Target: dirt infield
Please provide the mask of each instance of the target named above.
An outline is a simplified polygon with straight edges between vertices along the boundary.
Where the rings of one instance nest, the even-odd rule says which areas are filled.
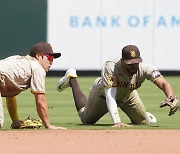
[[[25,130],[21,131],[0,131],[0,154],[17,154],[21,153],[30,154],[73,154],[84,154],[82,153],[91,154],[96,154],[94,153],[103,154],[133,154],[131,153],[140,154],[153,154],[151,153],[160,154],[167,154],[171,153],[174,154],[178,154],[180,150],[180,130]]]

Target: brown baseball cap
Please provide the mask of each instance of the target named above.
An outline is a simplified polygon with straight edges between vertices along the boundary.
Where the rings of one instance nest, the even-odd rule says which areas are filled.
[[[122,58],[126,64],[133,64],[142,62],[142,58],[140,57],[140,53],[138,48],[134,45],[129,45],[125,46],[122,50]]]
[[[61,56],[61,53],[54,53],[52,48],[50,44],[45,42],[41,42],[34,44],[31,49],[30,54],[31,55],[35,54],[36,53],[46,53],[46,54],[54,56],[54,58],[57,58]]]

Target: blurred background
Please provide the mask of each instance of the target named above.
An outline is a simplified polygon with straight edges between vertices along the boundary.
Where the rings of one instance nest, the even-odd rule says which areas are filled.
[[[69,68],[74,68],[78,70],[80,74],[93,75],[98,75],[105,61],[113,59],[117,57],[121,57],[121,51],[124,46],[130,44],[136,45],[140,50],[141,56],[145,62],[151,63],[155,66],[165,75],[180,75],[180,53],[179,49],[180,33],[180,0],[126,0],[0,0],[0,59],[17,54],[23,55],[28,54],[32,45],[38,42],[45,41],[49,42],[52,46],[55,52],[62,52],[62,57],[55,59],[49,75],[57,75]]]

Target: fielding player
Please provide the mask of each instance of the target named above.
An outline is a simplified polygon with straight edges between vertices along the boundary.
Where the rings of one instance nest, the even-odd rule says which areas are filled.
[[[2,97],[6,97],[7,107],[11,118],[13,123],[12,123],[11,127],[14,128],[20,128],[22,124],[22,121],[20,121],[18,116],[17,109],[16,95],[17,95],[21,92],[30,88],[32,93],[34,94],[36,105],[37,110],[38,114],[44,125],[46,129],[66,129],[62,127],[58,127],[50,124],[50,122],[48,114],[48,110],[47,101],[45,95],[45,82],[46,72],[48,72],[50,67],[52,64],[54,58],[57,58],[61,56],[61,53],[54,53],[50,44],[45,42],[40,42],[32,46],[31,50],[29,55],[23,56],[15,55],[17,56],[12,56],[2,60],[0,60],[0,93]],[[0,96],[0,125],[2,128],[4,120],[2,100]]]
[[[139,50],[136,46],[132,45],[127,45],[122,50],[122,59],[118,58],[114,60],[106,62],[103,68],[101,73],[101,77],[96,79],[90,91],[88,99],[85,96],[80,89],[76,78],[77,78],[76,70],[70,69],[66,72],[65,76],[58,81],[57,86],[57,90],[61,91],[67,87],[70,86],[72,89],[73,94],[76,108],[79,114],[81,120],[83,124],[92,124],[96,123],[99,119],[109,111],[113,122],[113,127],[129,127],[130,125],[121,122],[118,111],[118,106],[128,116],[133,124],[144,124],[155,123],[156,119],[151,113],[147,112],[136,90],[141,86],[141,85],[146,79],[152,82],[164,92],[168,99],[175,96],[170,85],[163,77],[159,71],[153,66],[149,64],[143,63],[140,54]]]

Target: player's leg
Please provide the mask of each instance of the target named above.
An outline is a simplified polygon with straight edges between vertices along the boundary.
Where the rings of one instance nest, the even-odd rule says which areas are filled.
[[[17,108],[17,103],[15,95],[14,97],[6,97],[6,102],[8,111],[12,121],[12,123],[11,127],[14,128],[20,128],[20,127],[22,124],[23,123],[19,120]]]
[[[72,91],[76,108],[79,114],[81,120],[83,124],[92,124],[96,122],[106,113],[107,113],[107,107],[105,101],[104,103],[105,98],[103,98],[99,97],[99,90],[97,84],[98,82],[95,81],[93,86],[91,89],[90,95],[88,101],[87,99],[83,92],[81,90],[76,78],[77,78],[76,70],[74,69],[70,69],[66,72],[65,76],[60,79],[57,84],[57,90],[60,92],[66,88],[69,87],[73,88],[72,89]]]
[[[97,98],[96,96],[93,98],[93,102],[92,100],[87,103],[84,108],[81,108],[78,113],[83,124],[94,124],[102,117],[108,112],[107,106],[105,100],[106,102],[105,98],[102,98],[98,96]]]
[[[71,86],[74,99],[75,105],[81,120],[83,124],[93,124],[97,122],[100,118],[108,112],[108,110],[105,101],[105,97],[99,96],[99,91],[100,91],[99,87],[97,83],[100,78],[96,79],[93,86],[92,87],[90,91],[88,100],[80,88],[79,84],[78,83],[76,78],[70,78],[69,80],[70,86]]]
[[[149,124],[149,120],[147,114],[146,115],[146,110],[143,103],[142,102],[136,90],[134,90],[130,95],[127,101],[128,102],[122,103],[124,105],[120,106],[122,105],[119,106],[126,114],[130,119],[133,125],[134,124]]]
[[[88,102],[87,98],[86,97],[80,88],[80,87],[78,83],[76,78],[71,78],[69,79],[70,87],[71,85],[73,95],[76,108],[77,112],[78,111],[85,106]]]
[[[58,81],[57,86],[57,90],[60,92],[64,90],[64,89],[68,87],[72,87],[73,96],[74,98],[75,104],[77,111],[83,107],[84,107],[87,102],[87,98],[86,97],[81,90],[76,78],[77,78],[76,70],[74,69],[68,69],[63,77]]]
[[[1,92],[0,95],[0,128],[3,126],[4,122],[4,115],[3,108],[3,104],[1,96]]]
[[[106,103],[106,101],[105,97],[101,95],[101,90],[102,88],[99,83],[101,83],[98,81],[102,79],[98,78],[97,78],[94,83],[90,91],[88,101],[85,105],[85,107],[81,108],[78,113],[79,113],[80,118],[83,124],[93,124],[97,122],[101,117],[105,115],[108,111]]]

